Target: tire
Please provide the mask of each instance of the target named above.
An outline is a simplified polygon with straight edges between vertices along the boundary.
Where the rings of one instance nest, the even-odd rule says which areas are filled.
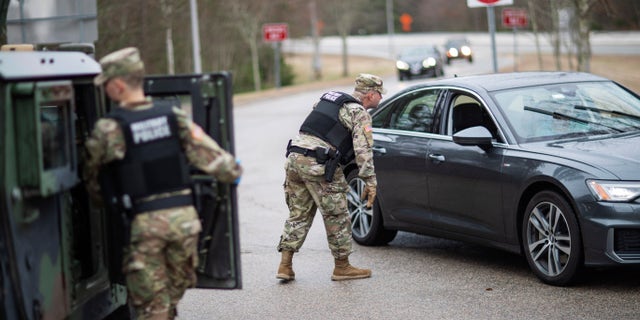
[[[351,224],[353,240],[362,245],[373,246],[386,245],[394,239],[398,230],[388,230],[384,228],[380,207],[377,198],[374,202],[373,208],[369,209],[366,208],[366,201],[360,200],[364,189],[365,183],[361,178],[357,176],[357,170],[353,170],[347,175],[347,179],[350,189],[347,195],[348,208]]]
[[[562,286],[570,285],[577,280],[583,267],[583,251],[580,231],[574,211],[565,199],[557,193],[552,191],[542,191],[534,196],[527,206],[522,224],[522,243],[524,254],[531,269],[541,281],[551,285]]]

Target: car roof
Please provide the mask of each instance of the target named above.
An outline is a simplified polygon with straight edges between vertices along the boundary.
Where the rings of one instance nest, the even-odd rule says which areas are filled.
[[[405,48],[401,51],[400,55],[413,55],[427,53],[433,53],[438,51],[436,46],[430,45],[424,45],[422,46],[414,46]]]
[[[446,43],[449,44],[467,43],[469,43],[468,39],[466,38],[450,38],[452,39],[447,39]]]
[[[493,91],[546,84],[558,84],[570,82],[593,81],[609,81],[611,80],[588,73],[576,72],[548,72],[542,71],[540,72],[520,72],[502,73],[478,75],[457,77],[425,82],[404,89],[400,93],[414,90],[421,87],[446,86],[452,86],[466,88],[476,91]]]

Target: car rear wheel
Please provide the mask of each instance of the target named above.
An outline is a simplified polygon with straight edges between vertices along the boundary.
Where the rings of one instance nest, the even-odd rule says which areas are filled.
[[[383,227],[383,221],[379,204],[377,198],[374,202],[373,208],[366,208],[366,199],[361,201],[365,186],[364,180],[357,176],[357,170],[353,170],[347,175],[347,179],[349,186],[349,190],[347,195],[348,209],[351,221],[352,235],[355,241],[360,244],[370,246],[385,245],[394,239],[398,230],[388,230]]]
[[[544,191],[535,195],[528,204],[522,226],[522,240],[524,252],[529,265],[538,278],[548,284],[561,286],[568,285],[577,279],[582,267],[583,257],[581,235],[574,211],[564,198],[554,191]]]

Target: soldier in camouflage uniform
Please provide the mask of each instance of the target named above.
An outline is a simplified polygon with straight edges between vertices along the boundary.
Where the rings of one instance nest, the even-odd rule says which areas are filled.
[[[129,171],[121,180],[121,184],[145,186],[147,192],[132,200],[132,216],[129,245],[123,262],[130,302],[133,306],[139,319],[174,319],[177,313],[176,308],[186,289],[195,285],[197,260],[197,243],[201,225],[196,211],[193,206],[186,161],[223,182],[232,182],[239,178],[242,170],[232,155],[224,150],[197,125],[193,123],[179,107],[164,106],[164,109],[154,105],[144,94],[142,87],[144,67],[136,48],[127,48],[112,53],[101,59],[102,72],[93,80],[96,86],[102,85],[110,98],[120,105],[105,118],[98,120],[90,137],[86,143],[88,157],[85,169],[85,179],[90,193],[95,201],[100,201],[99,171],[124,163],[137,163],[132,157],[140,155],[136,148],[160,145],[155,152],[145,152],[145,161],[134,171]],[[139,172],[148,171],[162,178],[154,180],[165,183],[174,181],[176,176],[183,176],[177,185],[165,190],[158,189],[157,183],[141,184]],[[167,160],[186,159],[181,166],[166,167]],[[162,154],[164,148],[171,150],[159,162],[156,154]],[[143,175],[141,180],[154,178]],[[174,145],[163,144],[174,140]],[[168,162],[174,164],[181,162]]]
[[[372,121],[367,109],[377,107],[385,90],[381,79],[375,75],[361,74],[356,79],[355,91],[350,95],[339,92],[331,91],[323,95],[303,124],[298,135],[290,141],[287,158],[285,163],[286,179],[284,185],[285,199],[291,214],[284,224],[284,230],[277,248],[282,254],[281,260],[276,277],[286,281],[295,279],[295,274],[292,268],[292,255],[301,248],[313,221],[317,209],[319,208],[324,221],[329,247],[334,257],[335,266],[331,280],[341,280],[367,278],[371,276],[371,270],[357,268],[350,265],[348,258],[352,250],[351,224],[348,212],[346,194],[349,188],[343,172],[339,167],[332,173],[332,161],[340,160],[343,165],[354,159],[359,169],[359,176],[367,183],[362,199],[366,198],[368,207],[372,206],[376,193],[376,176],[374,171],[373,154]]]

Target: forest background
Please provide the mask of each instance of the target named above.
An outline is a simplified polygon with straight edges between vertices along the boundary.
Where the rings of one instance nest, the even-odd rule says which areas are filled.
[[[393,29],[395,33],[456,32],[487,32],[488,27],[486,10],[482,8],[468,8],[466,0],[267,0],[197,0],[203,73],[224,70],[232,72],[235,92],[258,91],[273,87],[275,82],[273,72],[274,49],[271,44],[263,42],[261,28],[264,23],[287,23],[290,38],[337,36],[344,38],[353,35],[386,34],[388,29],[387,18],[388,3],[392,1]],[[149,74],[180,74],[193,72],[193,62],[189,0],[149,0],[127,1],[97,0],[99,35],[96,45],[96,58],[100,57],[111,51],[128,46],[136,46],[141,50]],[[572,68],[588,72],[590,58],[588,35],[594,31],[640,30],[640,0],[515,0],[512,7],[528,9],[530,23],[526,31],[545,34],[549,42],[559,41],[560,15],[569,13],[573,37],[579,49],[576,53],[577,64]],[[296,83],[296,76],[292,63],[282,54],[280,82],[284,86]],[[410,13],[413,19],[410,31],[403,31],[400,21],[400,15]],[[510,32],[501,28],[501,15],[496,13],[497,31]],[[559,51],[562,43],[556,44]]]

